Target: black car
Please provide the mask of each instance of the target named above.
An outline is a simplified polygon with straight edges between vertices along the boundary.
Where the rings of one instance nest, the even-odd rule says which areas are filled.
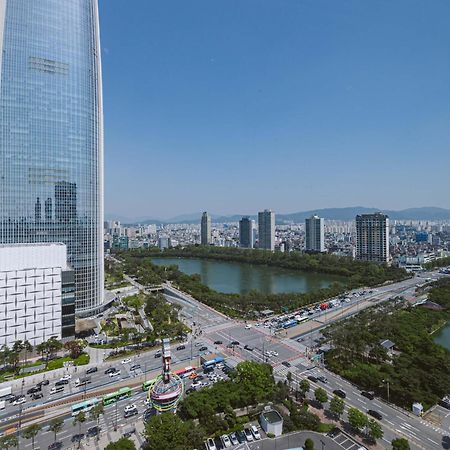
[[[21,396],[15,395],[11,395],[8,399],[9,403],[13,403],[14,401],[20,397]]]
[[[38,392],[33,394],[32,394],[31,398],[34,400],[39,400],[37,399],[43,398],[43,394],[42,392]]]
[[[36,384],[36,386],[44,386],[49,385],[49,380],[47,379],[45,379],[41,381]]]
[[[214,442],[217,450],[223,450],[224,448],[224,446],[222,442],[220,437],[216,437],[215,439],[214,437]]]
[[[108,368],[107,371],[106,369],[104,373],[107,374],[114,373],[118,370],[116,368],[112,367]]]
[[[86,374],[92,374],[98,371],[98,368],[96,367],[93,367],[89,368],[86,372]]]
[[[198,375],[192,380],[195,381],[200,381],[204,379],[204,376],[202,375]]]
[[[318,380],[318,378],[312,375],[311,375],[307,377],[308,379],[309,380],[313,382],[317,382]]]
[[[27,390],[27,395],[30,395],[41,391],[41,387],[36,386],[34,387],[33,387]]]
[[[369,400],[373,400],[375,397],[373,393],[371,392],[366,391],[362,391],[361,394],[363,396],[369,399]]]
[[[60,380],[55,383],[55,386],[58,386],[65,385],[69,384],[69,381],[64,379],[65,380]]]
[[[343,399],[347,398],[346,397],[346,393],[343,390],[339,389],[337,389],[333,391],[333,394]]]
[[[214,345],[220,345],[224,343],[220,340],[216,340],[215,342],[214,340]]]
[[[281,364],[288,368],[292,366],[291,365],[290,362],[286,361],[283,361]]]
[[[97,436],[101,430],[100,427],[95,426],[90,428],[89,428],[86,433],[86,435],[90,437]]]
[[[335,427],[327,433],[327,437],[328,436],[333,439],[334,438],[340,434],[341,430],[339,428]]]
[[[176,350],[182,350],[186,348],[185,345],[180,345],[176,347]]]
[[[245,345],[244,348],[245,349],[248,351],[252,351],[255,349],[249,345]]]
[[[53,443],[48,446],[48,450],[58,450],[62,449],[62,443],[60,442],[55,442]]]
[[[188,388],[185,392],[188,396],[189,394],[196,391],[196,389],[192,387]]]
[[[246,439],[245,434],[242,430],[238,430],[236,433],[236,438],[237,436],[238,441],[240,444],[246,442]]]
[[[208,347],[204,346],[202,347],[200,347],[199,351],[207,351],[208,349]]]
[[[154,358],[160,358],[162,355],[162,353],[158,352],[159,353],[155,353]]]
[[[136,365],[132,365],[130,368],[131,371],[133,371],[137,370],[141,368],[141,365],[139,364],[134,364]]]
[[[241,345],[240,344],[240,342],[238,341],[232,341],[231,344],[235,346]]]
[[[79,442],[84,439],[84,434],[82,433],[80,434],[76,434],[72,436],[71,440],[74,444],[75,442]]]
[[[373,417],[379,420],[382,420],[382,416],[378,411],[372,410],[368,410],[367,413]]]
[[[214,372],[214,367],[210,366],[212,367],[208,367],[204,368],[203,373],[206,374]]]

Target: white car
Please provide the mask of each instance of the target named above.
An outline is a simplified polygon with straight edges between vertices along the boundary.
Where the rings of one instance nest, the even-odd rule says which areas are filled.
[[[209,437],[205,444],[207,449],[208,450],[217,450],[217,448],[215,444],[213,439]]]
[[[60,381],[68,381],[73,377],[69,374],[68,374],[64,375],[64,376],[60,378]]]
[[[15,406],[22,404],[26,402],[26,397],[24,396],[22,397],[20,397],[15,400],[14,400],[12,404]]]
[[[252,442],[254,440],[251,430],[249,428],[245,428],[244,431],[245,436],[247,441],[250,442]]]
[[[239,443],[238,438],[237,440],[236,432],[235,434],[234,432],[229,435],[230,442],[231,440],[232,445],[238,445]]]
[[[122,364],[127,364],[131,363],[132,359],[131,361],[131,358],[127,358],[121,361]]]
[[[191,387],[195,389],[201,386],[202,386],[202,382],[198,381],[196,381],[192,383]]]
[[[255,440],[260,440],[261,438],[261,436],[256,426],[254,425],[251,426],[251,431]]]
[[[278,357],[279,355],[277,351],[272,351],[271,354],[272,352],[272,356]]]
[[[225,434],[221,436],[221,440],[224,447],[227,448],[231,447],[232,446],[231,442],[229,438],[226,434]]]
[[[129,404],[131,405],[127,405],[124,410],[126,413],[129,412],[136,410],[137,408],[135,404]]]
[[[119,371],[115,371],[117,372],[111,372],[109,375],[110,378],[117,377],[115,376],[120,376],[121,372]]]
[[[252,325],[251,324],[247,324],[245,327],[245,329],[251,329],[252,327]]]

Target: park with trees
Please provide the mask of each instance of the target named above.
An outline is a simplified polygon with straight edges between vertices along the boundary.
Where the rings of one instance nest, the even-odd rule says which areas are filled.
[[[349,289],[365,286],[374,286],[390,281],[398,281],[409,276],[404,270],[377,264],[353,260],[354,259],[325,254],[306,254],[299,252],[291,252],[287,253],[258,250],[201,246],[189,246],[184,248],[176,248],[161,250],[152,248],[117,251],[115,255],[123,261],[120,270],[136,278],[142,285],[151,285],[160,284],[165,281],[170,281],[181,290],[188,293],[198,300],[232,317],[253,317],[256,311],[260,311],[268,308],[277,312],[287,309],[291,310],[338,295]],[[152,263],[152,258],[172,256],[199,258],[271,266],[296,271],[330,274],[341,276],[340,281],[333,283],[330,287],[305,293],[264,294],[254,291],[244,294],[232,294],[218,292],[203,284],[198,274],[188,275],[180,271],[177,266],[157,266]]]
[[[332,348],[326,355],[326,363],[329,368],[364,389],[373,391],[379,396],[409,410],[414,402],[421,402],[426,409],[437,403],[442,397],[450,392],[450,351],[434,342],[432,334],[450,320],[450,279],[444,278],[432,284],[428,292],[428,299],[442,307],[442,309],[430,309],[425,306],[412,306],[401,298],[389,301],[365,310],[348,320],[336,323],[323,331]],[[396,345],[390,353],[380,343],[385,340],[390,340]]]

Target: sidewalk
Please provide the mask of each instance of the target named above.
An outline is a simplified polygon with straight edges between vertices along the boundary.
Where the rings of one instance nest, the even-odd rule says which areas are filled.
[[[81,448],[84,450],[103,450],[109,443],[114,442],[118,440],[123,437],[124,429],[130,426],[120,426],[117,431],[109,430],[100,434],[100,439],[92,438],[82,443]],[[145,428],[143,422],[139,420],[134,424],[135,428],[135,432],[129,437],[135,444],[137,449],[141,448],[142,444],[145,440],[142,435]],[[77,446],[73,447],[77,449]]]

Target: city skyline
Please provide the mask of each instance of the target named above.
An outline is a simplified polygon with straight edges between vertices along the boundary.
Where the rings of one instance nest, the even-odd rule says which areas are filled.
[[[246,212],[248,204],[256,211],[271,207],[280,212],[352,205],[376,206],[382,209],[398,209],[424,205],[449,206],[447,168],[450,164],[449,91],[447,82],[450,70],[447,18],[450,13],[450,3],[438,1],[426,6],[404,0],[397,2],[283,2],[229,2],[223,5],[202,1],[192,4],[175,1],[169,5],[135,0],[133,9],[119,0],[101,1],[106,133],[106,212],[110,214],[133,217],[144,214],[160,217],[205,210],[223,213]],[[433,165],[433,177],[424,172],[424,161]],[[141,191],[159,195],[134,195]],[[123,29],[127,39],[116,29]]]

